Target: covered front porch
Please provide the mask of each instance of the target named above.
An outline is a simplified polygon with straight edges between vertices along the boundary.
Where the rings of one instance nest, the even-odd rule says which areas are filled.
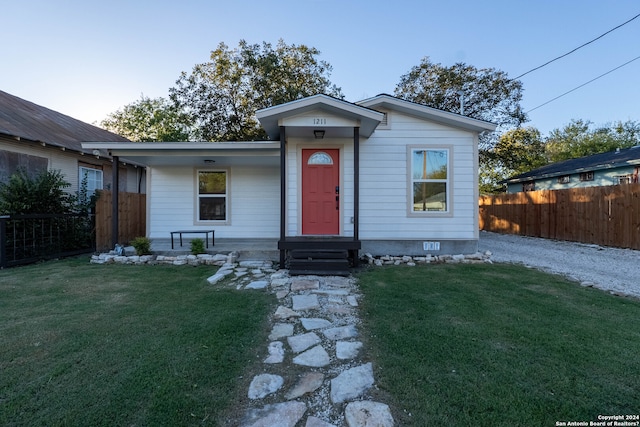
[[[280,266],[287,266],[292,274],[348,274],[349,267],[356,267],[361,246],[359,235],[360,209],[360,137],[369,138],[384,117],[383,113],[324,95],[317,95],[311,97],[257,111],[256,114],[271,140],[280,140],[280,237],[278,243]]]

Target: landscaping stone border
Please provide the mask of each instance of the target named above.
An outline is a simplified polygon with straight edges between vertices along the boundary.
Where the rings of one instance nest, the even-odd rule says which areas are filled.
[[[92,256],[90,262],[94,264],[133,264],[137,265],[146,264],[155,265],[159,264],[178,265],[206,265],[221,266],[235,263],[239,257],[235,251],[228,254],[205,254],[169,256],[164,255],[122,256],[118,255],[113,251]],[[491,263],[491,251],[485,251],[472,254],[442,255],[410,256],[392,256],[388,255],[375,257],[367,252],[360,257],[361,262],[372,266],[399,265],[415,266],[419,264],[452,263]]]

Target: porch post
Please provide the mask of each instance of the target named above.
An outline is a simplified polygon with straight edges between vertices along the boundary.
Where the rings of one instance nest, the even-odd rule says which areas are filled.
[[[280,126],[280,245],[284,243],[286,236],[286,149],[285,126]],[[286,250],[281,248],[280,251],[280,268],[285,269],[285,260]]]
[[[354,228],[353,241],[359,241],[359,165],[360,161],[359,132],[359,127],[354,127]],[[353,266],[358,268],[359,258],[358,249],[353,250]]]
[[[354,127],[354,194],[354,241],[359,240],[359,164],[360,160],[359,159],[360,155],[359,150],[359,127]]]
[[[112,245],[111,245],[113,249],[118,242],[119,228],[119,170],[118,166],[119,162],[119,156],[112,156],[113,165],[112,166]]]

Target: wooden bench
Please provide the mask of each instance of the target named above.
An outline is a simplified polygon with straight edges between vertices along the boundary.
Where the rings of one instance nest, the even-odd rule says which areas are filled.
[[[205,239],[206,247],[209,248],[208,239],[208,235],[210,232],[212,236],[211,238],[212,246],[216,245],[214,242],[215,230],[180,230],[176,231],[170,232],[171,236],[171,246],[174,250],[174,235],[178,233],[180,241],[180,246],[183,246],[183,240],[182,238],[183,234],[205,234]]]

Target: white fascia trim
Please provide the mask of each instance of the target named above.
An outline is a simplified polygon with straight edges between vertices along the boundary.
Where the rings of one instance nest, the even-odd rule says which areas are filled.
[[[426,106],[403,100],[387,95],[380,95],[357,102],[357,104],[368,108],[385,107],[389,109],[399,111],[426,119],[461,128],[478,132],[489,131],[494,131],[497,126],[496,124],[468,117]]]

